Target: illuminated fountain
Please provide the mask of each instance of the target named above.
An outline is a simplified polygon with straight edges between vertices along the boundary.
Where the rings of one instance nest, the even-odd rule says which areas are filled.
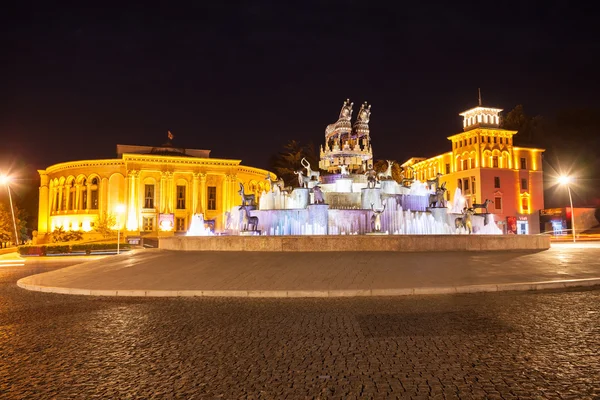
[[[191,221],[190,226],[185,236],[209,236],[213,235],[213,234],[210,228],[205,226],[203,214],[193,214]]]
[[[319,169],[328,172],[322,177],[320,171],[314,171],[304,158],[302,164],[306,170],[296,171],[299,188],[284,188],[284,181],[275,181],[270,175],[265,178],[271,182],[271,190],[261,194],[258,204],[248,204],[242,190],[242,204],[229,210],[226,234],[287,235],[327,235],[384,234],[399,234],[404,235],[477,233],[482,234],[503,234],[494,222],[491,214],[475,214],[473,209],[465,209],[466,202],[460,190],[456,190],[451,204],[446,205],[445,194],[445,183],[440,184],[441,173],[432,181],[422,182],[415,179],[404,179],[400,185],[392,177],[392,161],[388,161],[388,171],[377,173],[373,170],[372,148],[369,133],[370,106],[365,103],[360,108],[356,122],[352,126],[351,121],[353,103],[348,100],[344,103],[337,122],[328,126],[325,133],[325,146],[320,149]],[[248,218],[255,222],[248,227]]]

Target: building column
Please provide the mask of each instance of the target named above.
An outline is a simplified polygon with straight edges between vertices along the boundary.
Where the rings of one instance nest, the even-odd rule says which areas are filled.
[[[192,186],[192,202],[191,213],[192,215],[198,213],[198,205],[199,201],[198,196],[198,186],[199,174],[197,173],[193,173]]]
[[[136,181],[137,171],[133,170],[128,172],[127,181],[127,220],[126,227],[128,231],[139,231],[138,220],[138,198],[136,195],[137,190],[136,189],[137,186]]]
[[[167,196],[168,200],[166,210],[166,212],[170,214],[174,212],[175,207],[174,202],[174,177],[172,172],[167,172]]]
[[[48,176],[44,171],[38,171],[40,174],[39,202],[38,215],[38,235],[44,235],[48,232],[49,212],[49,199]]]
[[[231,209],[235,204],[237,199],[238,201],[240,197],[237,197],[237,191],[239,190],[239,186],[237,183],[237,175],[233,174],[235,175],[231,175],[230,184],[230,201],[228,209]],[[238,186],[237,188],[235,187]]]
[[[81,185],[79,184],[75,184],[75,189],[76,187],[75,193],[74,210],[77,211],[81,209],[80,202],[81,202],[80,197],[81,199],[80,191],[81,193]]]
[[[157,196],[159,213],[165,213],[166,211],[167,198],[166,197],[167,192],[166,187],[166,174],[165,172],[161,172],[161,176],[159,186],[159,192]]]
[[[63,187],[62,185],[58,187],[59,192],[58,195],[58,205],[57,209],[61,211],[62,211],[62,199],[64,195],[64,185]]]
[[[201,173],[200,176],[200,212],[205,213],[206,213],[207,207],[207,186],[206,182],[207,174],[205,173]]]
[[[109,208],[108,199],[108,178],[103,178],[100,180],[99,197],[99,201],[98,208],[100,217],[104,212],[108,213]],[[115,212],[114,208],[116,208],[116,203],[113,207],[113,210],[110,211]]]

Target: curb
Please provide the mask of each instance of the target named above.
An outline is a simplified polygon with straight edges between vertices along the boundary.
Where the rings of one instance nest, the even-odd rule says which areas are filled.
[[[600,285],[600,278],[593,278],[553,281],[516,283],[471,285],[459,286],[392,289],[318,290],[105,290],[52,287],[28,284],[24,282],[27,278],[17,280],[17,285],[26,290],[50,293],[96,296],[137,297],[234,297],[257,298],[324,298],[357,297],[401,296],[416,295],[447,294],[513,291],[533,291],[551,289],[560,289],[576,287],[584,287]]]

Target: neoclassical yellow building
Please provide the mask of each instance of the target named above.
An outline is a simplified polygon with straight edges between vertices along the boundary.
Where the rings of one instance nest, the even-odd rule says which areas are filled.
[[[494,202],[489,204],[488,211],[495,215],[497,224],[507,233],[539,233],[539,211],[544,208],[543,187],[542,156],[544,149],[513,146],[513,136],[518,132],[500,128],[500,114],[502,110],[497,108],[484,107],[480,105],[461,113],[464,131],[447,137],[452,144],[452,151],[429,158],[412,158],[402,164],[409,177],[422,181],[433,179],[441,173],[440,184],[445,182],[449,199],[451,201],[458,187],[465,198],[467,207],[483,203],[486,199]]]
[[[224,228],[227,212],[240,201],[239,191],[241,182],[247,194],[254,193],[258,201],[262,192],[270,190],[269,182],[265,179],[269,171],[241,165],[241,160],[221,159],[210,158],[210,150],[183,149],[174,147],[169,142],[161,147],[117,145],[117,159],[72,161],[53,165],[44,170],[38,170],[41,179],[39,193],[38,242],[44,242],[50,232],[60,227],[66,231],[77,230],[92,234],[100,218],[108,214],[114,214],[117,220],[116,228],[121,229],[132,235],[147,233],[166,235],[187,231],[192,215],[199,213],[218,231]]]

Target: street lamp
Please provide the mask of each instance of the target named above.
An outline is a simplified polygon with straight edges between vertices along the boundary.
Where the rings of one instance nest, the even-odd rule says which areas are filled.
[[[125,211],[125,206],[122,204],[118,204],[120,205],[117,205],[115,210],[117,214],[117,228],[118,232],[117,249],[117,254],[120,254],[120,222],[121,218],[120,217]]]
[[[571,222],[572,226],[573,242],[576,242],[575,228],[574,217],[574,211],[572,197],[570,189],[570,184],[571,184],[573,180],[570,176],[563,175],[558,178],[558,183],[562,185],[566,185],[568,190],[569,197],[571,210]]]
[[[19,242],[17,230],[16,221],[13,205],[11,193],[9,183],[11,179],[7,176],[3,175],[0,175],[0,184],[2,184],[6,186],[8,193],[12,217],[15,236],[15,245],[18,246],[18,242]]]

